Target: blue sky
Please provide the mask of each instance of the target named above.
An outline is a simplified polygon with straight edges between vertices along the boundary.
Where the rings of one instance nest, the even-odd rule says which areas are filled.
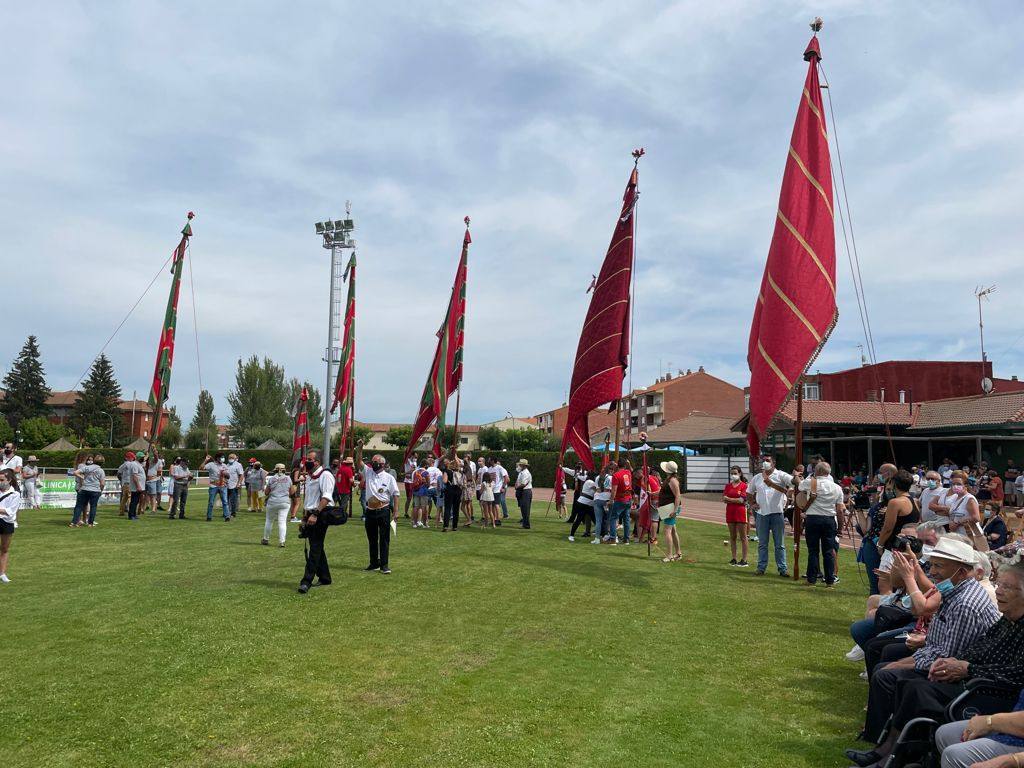
[[[815,14],[826,19],[821,36],[879,359],[978,359],[976,284],[999,284],[986,309],[986,341],[998,375],[1024,374],[1024,327],[1019,321],[1024,163],[1024,12],[1017,3],[717,2],[713,3],[155,3],[23,3],[7,11],[0,63],[8,74],[0,117],[0,225],[8,284],[0,366],[7,366],[29,333],[39,335],[51,387],[70,388],[173,249],[186,211],[195,210],[193,258],[203,384],[214,393],[221,421],[238,356],[269,355],[295,376],[321,383],[327,297],[327,258],[313,233],[312,222],[340,215],[351,198],[360,248],[357,419],[408,422],[415,411],[458,256],[464,214],[473,217],[463,422],[540,412],[563,402],[587,297],[584,292],[606,249],[635,146],[647,147],[640,175],[633,385],[648,384],[663,366],[705,369],[739,385],[746,384],[745,340],[770,237],[790,132],[805,71],[801,55]],[[126,396],[147,391],[168,287],[165,273],[108,348]],[[846,256],[839,248],[840,324],[818,362],[822,371],[857,365],[862,336]],[[172,399],[188,420],[199,392],[190,294],[183,291]]]

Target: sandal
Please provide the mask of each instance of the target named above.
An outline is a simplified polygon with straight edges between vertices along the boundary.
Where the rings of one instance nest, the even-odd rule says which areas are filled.
[[[675,558],[671,557],[663,557],[662,562],[666,563],[674,561]]]

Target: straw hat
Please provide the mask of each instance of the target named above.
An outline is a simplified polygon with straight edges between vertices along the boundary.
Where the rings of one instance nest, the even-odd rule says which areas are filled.
[[[668,474],[678,474],[678,464],[674,461],[665,461],[660,463],[660,467],[662,471]]]
[[[286,468],[285,464],[281,463],[277,463],[274,467],[275,472],[276,471],[284,471],[287,469]]]
[[[38,460],[36,456],[34,455],[29,455],[28,459],[27,457],[27,462],[37,462]]]
[[[351,465],[355,464],[353,458],[349,456],[350,457],[345,457],[342,463],[347,465]]]
[[[523,458],[522,458],[516,463],[521,466],[528,467],[529,463],[527,459]]]
[[[952,561],[968,565],[973,565],[977,562],[974,549],[970,544],[948,537],[940,537],[939,542],[929,554],[929,558],[938,558]]]

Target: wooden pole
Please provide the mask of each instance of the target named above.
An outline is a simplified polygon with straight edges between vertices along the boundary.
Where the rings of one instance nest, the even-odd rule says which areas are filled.
[[[797,383],[796,405],[797,411],[795,430],[795,466],[803,465],[803,382],[801,377]],[[801,510],[794,504],[794,518],[793,522],[794,534],[794,560],[793,577],[794,581],[799,580],[800,576],[800,549],[802,530]]]
[[[457,456],[456,448],[459,442],[459,437],[458,432],[461,396],[461,380],[456,391],[456,405],[455,416],[453,445],[451,447],[453,457]]]

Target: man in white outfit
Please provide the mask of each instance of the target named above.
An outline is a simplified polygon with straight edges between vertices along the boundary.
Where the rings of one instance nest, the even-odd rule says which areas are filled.
[[[266,477],[265,490],[265,523],[262,544],[268,546],[274,520],[278,525],[279,546],[284,548],[286,537],[286,523],[290,505],[289,493],[291,485],[291,479],[286,472],[285,464],[279,463],[274,466],[274,473]]]

